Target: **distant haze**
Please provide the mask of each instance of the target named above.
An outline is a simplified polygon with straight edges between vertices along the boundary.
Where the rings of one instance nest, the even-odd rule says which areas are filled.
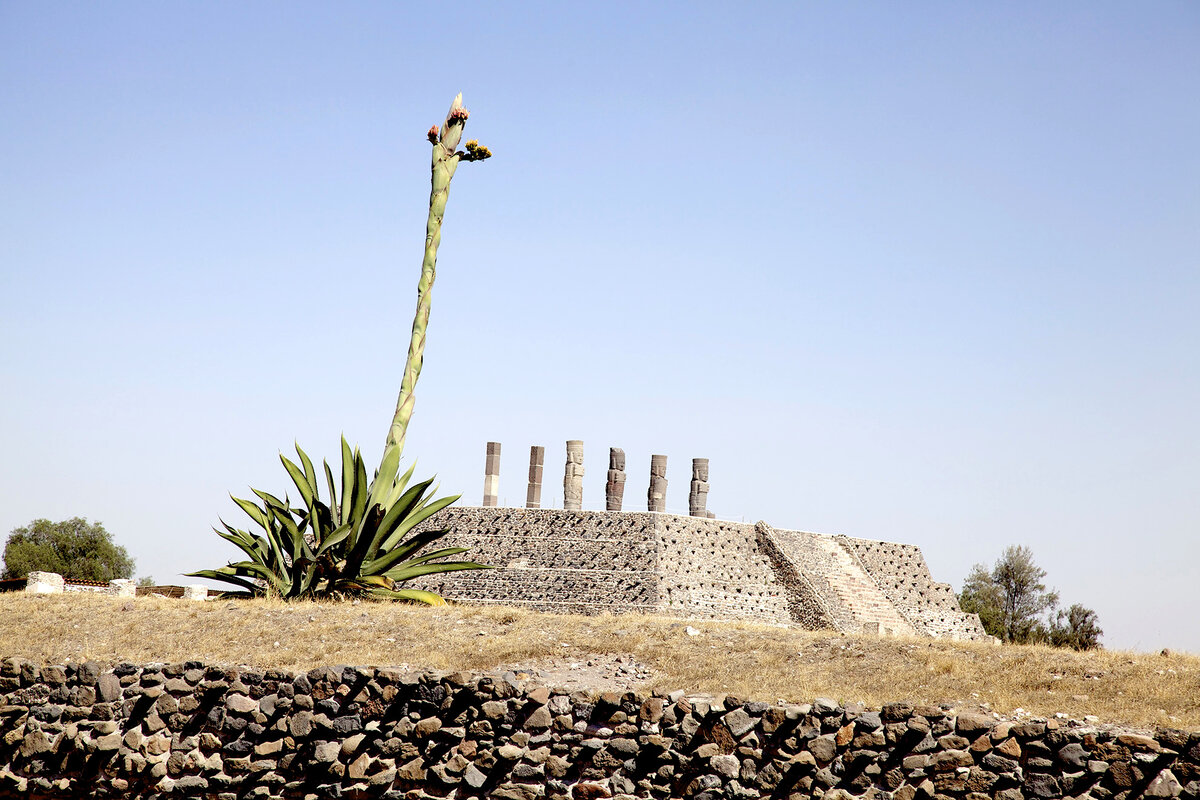
[[[544,503],[560,506],[565,439],[585,440],[584,508],[601,508],[608,446],[627,451],[626,508],[643,507],[651,453],[669,455],[667,508],[686,513],[690,458],[711,458],[709,507],[724,518],[919,544],[936,579],[959,586],[974,562],[992,562],[1007,544],[1027,544],[1064,600],[1095,608],[1109,647],[1200,651],[1200,36],[1200,7],[1193,3],[823,4],[478,5],[217,3],[183,4],[3,4],[0,20],[0,535],[37,517],[98,519],[137,560],[137,572],[168,583],[237,555],[209,530],[220,518],[243,524],[228,495],[289,487],[277,455],[298,440],[314,458],[335,458],[341,433],[377,461],[397,395],[414,305],[428,195],[429,146],[423,137],[460,90],[471,113],[465,134],[492,148],[493,160],[461,166],[450,192],[428,343],[406,454],[467,503],[480,503],[486,441],[502,441],[501,503],[523,504],[529,445],[546,445]]]

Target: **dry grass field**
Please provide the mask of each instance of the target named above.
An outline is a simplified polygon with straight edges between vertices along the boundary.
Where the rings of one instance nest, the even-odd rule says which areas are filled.
[[[1200,657],[1106,651],[1084,653],[1029,646],[1001,646],[916,639],[896,639],[802,631],[745,623],[702,622],[632,615],[591,617],[541,614],[507,607],[453,606],[434,608],[382,603],[284,603],[277,601],[211,601],[202,603],[147,597],[123,600],[99,595],[38,595],[0,594],[0,656],[60,664],[81,661],[177,662],[187,660],[305,670],[323,664],[357,664],[418,669],[487,671],[585,663],[592,657],[644,664],[648,674],[637,687],[802,702],[821,696],[875,706],[898,700],[981,708],[1004,714],[1098,716],[1101,722],[1145,728],[1159,726],[1200,730]]]

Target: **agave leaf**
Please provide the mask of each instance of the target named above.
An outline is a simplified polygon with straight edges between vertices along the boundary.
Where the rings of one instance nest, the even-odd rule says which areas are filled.
[[[263,580],[279,589],[277,581],[272,581],[273,573],[269,568],[264,567],[254,562],[235,562],[213,571],[213,572],[244,580],[254,578]]]
[[[284,537],[285,530],[281,520],[287,519],[290,523],[290,516],[272,508],[271,522],[273,523],[269,530],[268,541],[271,554],[281,571],[286,571],[286,563],[285,554],[287,550]]]
[[[319,546],[334,528],[333,516],[329,507],[319,500],[315,500],[312,526],[315,543]]]
[[[384,589],[374,589],[369,592],[370,596],[386,599],[406,601],[425,604],[432,606],[447,606],[446,600],[436,593],[423,590],[411,589],[402,589],[391,591]]]
[[[255,546],[256,538],[247,532],[239,529],[234,528],[221,520],[222,524],[227,531],[223,532],[215,528],[213,530],[222,538],[234,544],[245,551],[249,552]]]
[[[231,499],[240,507],[256,522],[263,528],[267,527],[265,519],[265,511],[250,501],[231,496]]]
[[[383,552],[374,559],[364,565],[364,572],[371,574],[385,573],[390,569],[400,564],[405,563],[425,547],[446,535],[447,531],[424,531],[413,536],[391,551]]]
[[[252,534],[233,528],[226,523],[222,523],[230,533],[217,532],[219,536],[233,543],[249,555],[260,560],[265,563],[270,559],[268,541],[261,536]]]
[[[252,540],[248,541],[245,539],[225,532],[217,531],[218,536],[235,545],[245,553],[252,557],[257,557],[259,554],[257,545],[258,543]]]
[[[394,589],[394,581],[382,575],[361,575],[345,581],[346,584],[358,585],[365,588],[374,587]]]
[[[416,462],[414,461],[402,476],[396,480],[386,501],[383,505],[389,509],[394,505],[404,492],[415,470]]]
[[[442,549],[411,559],[406,560],[404,556],[419,549],[398,549],[384,555],[364,565],[363,572],[367,574],[387,574],[390,569],[397,566],[408,566],[425,563],[434,559],[467,552],[467,548],[452,547]],[[434,541],[447,533],[444,531],[439,531],[427,541]]]
[[[338,524],[340,524],[340,515],[338,503],[338,497],[332,472],[327,461],[323,461],[323,465],[329,490],[330,500],[329,507]]]
[[[298,526],[291,516],[280,514],[277,518],[283,529],[289,536],[290,548],[285,552],[292,559],[308,556],[312,557],[312,552],[303,536],[302,526],[306,523],[302,522]]]
[[[427,519],[446,507],[457,501],[461,495],[453,495],[432,501],[404,519],[380,546],[382,550],[389,551],[399,543],[408,532]]]
[[[374,566],[372,572],[378,572],[383,571],[417,553],[427,545],[449,534],[448,528],[440,530],[426,530],[416,533],[393,548],[386,551],[372,562]]]
[[[369,487],[364,460],[356,447],[354,452],[355,488],[353,503],[353,509],[354,519],[360,519],[366,513]]]
[[[301,577],[299,588],[297,596],[303,596],[308,595],[312,592],[312,588],[317,572],[319,566],[316,562],[312,562],[307,568]]]
[[[343,435],[341,444],[342,456],[342,479],[340,524],[344,524],[350,521],[350,516],[353,505],[352,500],[354,493],[354,481],[355,475],[353,454]]]
[[[438,550],[423,554],[406,562],[407,564],[412,565],[424,563],[436,559],[460,554],[468,551],[470,548],[460,547],[446,547]]]
[[[360,524],[356,544],[347,553],[348,566],[345,574],[348,578],[358,574],[371,574],[363,568],[363,563],[371,558],[370,548],[379,540],[378,528],[385,516],[382,508],[377,505],[372,507],[364,516]]]
[[[393,487],[398,469],[400,457],[400,448],[394,444],[387,447],[378,470],[372,483],[367,503],[368,508],[378,505],[382,506]]]
[[[289,518],[285,517],[281,521],[291,537],[291,549],[289,554],[291,559],[290,581],[295,591],[298,582],[303,573],[304,566],[316,559],[315,555],[303,535],[304,524],[297,525]]]
[[[239,546],[246,555],[262,564],[267,565],[271,559],[266,545],[256,541],[253,546],[248,548]],[[227,535],[218,533],[223,538],[229,539]]]
[[[422,507],[424,500],[424,495],[432,482],[431,479],[416,484],[407,491],[388,509],[386,514],[376,530],[376,538],[368,552],[368,559],[373,558],[381,550],[385,551],[389,549],[384,543],[393,538],[391,535],[402,522]]]
[[[313,490],[314,496],[319,496],[316,473],[312,463],[308,456],[300,447],[298,443],[294,443],[297,454],[300,459],[303,466],[306,479]]]
[[[218,535],[233,543],[249,555],[260,560],[265,564],[271,560],[269,540],[260,535],[254,534],[234,528],[222,520],[222,524],[227,529],[228,535],[217,531]],[[270,523],[263,525],[263,530],[269,534]],[[268,518],[264,517],[264,523]]]
[[[262,500],[267,508],[274,506],[275,507],[285,508],[286,507],[282,500],[267,492],[251,487],[251,491]]]
[[[437,562],[413,565],[405,564],[388,571],[385,575],[395,581],[400,582],[427,574],[466,570],[487,569],[491,567],[473,562]]]
[[[249,581],[230,572],[224,572],[220,569],[214,570],[201,570],[189,573],[185,573],[186,576],[205,578],[218,581],[226,582],[246,589],[255,594],[261,593],[261,587]]]
[[[307,476],[300,466],[295,464],[280,453],[280,459],[300,493],[303,500],[307,508],[311,511],[313,507],[313,502],[317,492],[316,484],[310,484]]]
[[[245,576],[247,574],[277,583],[283,581],[270,567],[257,561],[240,561],[228,563],[227,568],[232,569],[236,574]]]
[[[281,535],[279,522],[281,515],[277,509],[270,508],[269,524],[266,529],[266,547],[268,558],[262,559],[265,561],[274,561],[276,569],[282,574],[287,574],[287,565],[284,556],[285,549]]]
[[[351,532],[351,526],[347,525],[342,525],[322,541],[316,553],[317,558],[322,556],[332,548],[347,538]]]

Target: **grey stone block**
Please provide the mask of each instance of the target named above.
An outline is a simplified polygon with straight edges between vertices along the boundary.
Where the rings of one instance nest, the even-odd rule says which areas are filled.
[[[526,508],[536,509],[541,507],[541,498],[544,461],[544,446],[531,446],[530,455],[530,465],[529,469]]]
[[[501,444],[497,442],[487,442],[484,488],[482,506],[487,507],[496,507],[498,503],[498,496],[500,469]]]

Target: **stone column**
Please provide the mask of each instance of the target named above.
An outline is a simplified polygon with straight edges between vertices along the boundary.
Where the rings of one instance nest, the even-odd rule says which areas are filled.
[[[709,459],[703,458],[693,458],[692,463],[692,477],[690,485],[689,502],[689,516],[707,518],[706,502],[709,489],[708,477],[709,473]]]
[[[606,511],[621,511],[622,506],[624,486],[626,481],[625,466],[625,454],[622,448],[610,448],[610,461],[606,486]]]
[[[650,474],[650,483],[648,493],[648,510],[654,512],[665,512],[666,501],[667,481],[666,477],[667,461],[667,455],[652,455]]]
[[[496,507],[498,503],[498,495],[500,464],[501,444],[497,442],[487,442],[485,473],[485,481],[482,506],[487,507]]]
[[[531,446],[526,508],[537,509],[541,507],[540,501],[541,497],[544,460],[544,446]]]
[[[582,510],[582,479],[584,475],[583,456],[583,440],[568,440],[566,444],[567,454],[564,477],[564,510]]]

